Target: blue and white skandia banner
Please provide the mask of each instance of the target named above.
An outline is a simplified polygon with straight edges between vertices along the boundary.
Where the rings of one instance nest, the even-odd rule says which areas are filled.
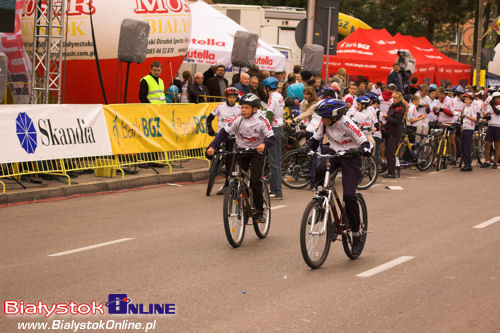
[[[102,105],[68,105],[46,104],[44,105],[8,105],[0,106],[0,136],[2,140],[0,147],[0,163],[8,163],[96,156],[112,155],[110,140]]]

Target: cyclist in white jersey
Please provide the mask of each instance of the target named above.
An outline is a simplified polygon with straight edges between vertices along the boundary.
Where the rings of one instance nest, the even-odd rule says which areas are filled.
[[[253,192],[254,204],[256,215],[255,217],[258,223],[264,222],[263,207],[263,196],[261,179],[263,170],[265,149],[271,147],[276,141],[274,134],[268,121],[258,110],[261,102],[259,98],[252,94],[247,94],[242,96],[239,102],[241,106],[241,114],[237,117],[226,127],[221,129],[210,145],[207,151],[207,156],[210,158],[221,143],[231,135],[235,136],[237,148],[244,149],[248,148],[252,149],[256,149],[257,153],[250,156],[243,156],[237,160],[243,170],[251,169],[250,178],[250,186]]]
[[[446,94],[444,88],[440,87],[436,90],[438,98],[433,107],[434,113],[438,115],[438,120],[440,124],[451,126],[455,123],[455,118],[456,116],[460,117],[461,113],[453,110],[453,104],[451,99]],[[449,138],[450,144],[450,148],[453,160],[452,159],[452,164],[456,164],[456,153],[455,130],[451,128]]]
[[[266,90],[266,92],[269,96],[267,111],[268,114],[272,113],[272,121],[271,125],[276,139],[276,144],[268,150],[268,156],[271,167],[270,196],[273,199],[282,199],[281,172],[281,139],[284,134],[283,125],[284,100],[281,94],[277,91],[278,87],[278,79],[271,77],[262,81],[262,84]]]
[[[356,190],[361,174],[361,160],[359,153],[370,157],[373,147],[366,137],[353,121],[344,115],[347,109],[346,103],[336,99],[328,99],[318,103],[314,112],[322,117],[322,124],[317,130],[312,138],[307,141],[305,149],[315,151],[326,135],[331,149],[335,152],[346,151],[350,154],[333,161],[333,169],[340,164],[342,172],[343,200],[345,201],[346,213],[351,224],[353,235],[353,253],[356,254],[360,249],[360,242],[359,225],[360,223],[359,206],[357,201]],[[326,161],[322,160],[315,171],[315,183],[319,184],[324,177],[326,170]]]
[[[225,127],[238,116],[241,114],[240,106],[236,104],[237,98],[239,94],[239,90],[233,87],[225,88],[224,95],[225,93],[225,102],[219,104],[206,119],[206,125],[207,131],[210,136],[215,136],[216,134],[212,126],[212,122],[215,117],[218,117],[218,132]],[[232,158],[228,156],[225,160],[226,179],[224,184],[216,194],[219,195],[223,195],[227,186],[229,183],[229,170],[232,163]],[[228,151],[232,151],[234,144],[234,138],[228,138],[225,142],[225,149]]]
[[[361,96],[357,98],[357,110],[353,115],[352,119],[358,126],[358,127],[362,128],[363,133],[373,146],[375,146],[375,142],[373,138],[372,133],[374,131],[375,119],[373,111],[368,109],[371,103],[371,99],[366,96]]]

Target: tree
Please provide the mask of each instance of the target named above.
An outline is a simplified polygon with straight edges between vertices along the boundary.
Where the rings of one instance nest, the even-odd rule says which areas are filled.
[[[464,23],[474,15],[474,1],[466,0],[422,0],[418,1],[406,0],[341,0],[340,5],[340,11],[358,18],[364,21],[369,25],[378,29],[384,28],[392,34],[400,33],[418,36],[424,36],[431,41],[436,41],[449,40],[456,32],[457,23]]]

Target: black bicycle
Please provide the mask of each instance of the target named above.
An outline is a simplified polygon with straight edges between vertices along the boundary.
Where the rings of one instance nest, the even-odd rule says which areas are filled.
[[[239,156],[251,154],[257,154],[256,149],[247,149],[245,150],[239,150],[232,152],[223,152],[219,151],[214,154],[219,155],[233,156],[231,171],[231,179],[224,196],[223,207],[223,219],[225,234],[230,245],[236,248],[242,245],[245,232],[245,227],[249,222],[249,218],[252,217],[254,230],[257,236],[262,239],[267,237],[270,229],[271,219],[271,203],[269,190],[265,181],[261,178],[264,202],[263,209],[265,222],[257,222],[253,205],[253,194],[249,184],[250,180],[250,174],[242,169],[236,161]]]
[[[331,243],[341,238],[345,254],[351,259],[355,259],[359,257],[364,247],[367,235],[368,215],[366,204],[363,197],[359,192],[357,195],[358,202],[360,209],[360,228],[361,246],[358,253],[353,253],[353,240],[351,227],[347,216],[345,207],[342,203],[336,190],[331,175],[330,168],[332,164],[332,159],[345,156],[344,151],[333,155],[316,153],[314,152],[310,155],[326,158],[327,167],[323,186],[318,186],[313,198],[306,207],[302,218],[300,232],[300,245],[303,258],[308,266],[314,269],[321,267],[325,261],[329,253]]]

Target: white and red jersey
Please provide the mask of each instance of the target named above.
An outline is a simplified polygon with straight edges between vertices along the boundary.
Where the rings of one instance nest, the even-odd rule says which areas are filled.
[[[463,111],[465,106],[465,103],[457,96],[452,99],[453,105],[453,110],[456,114],[460,113],[460,115]],[[459,116],[455,116],[455,122],[458,120]]]
[[[356,102],[357,96],[354,95],[354,96],[350,94],[348,94],[344,96],[342,100],[345,102],[348,97],[351,97],[353,100],[353,104],[352,104],[355,108],[357,105],[357,100]]]
[[[417,108],[418,114],[419,116],[424,115],[426,115],[426,117],[420,121],[420,125],[416,125],[419,126],[428,126],[430,112],[428,115],[427,110],[427,108],[431,109],[432,102],[431,98],[427,95],[423,97],[421,97],[421,98],[419,106]]]
[[[418,106],[410,102],[408,111],[406,116],[407,118],[407,125],[410,126],[420,126],[422,125],[421,120],[411,123],[409,119],[418,118],[420,115],[417,107]]]
[[[496,115],[494,111],[491,105],[492,104],[487,104],[486,106],[486,110],[485,112],[490,115],[491,115],[491,119],[488,122],[488,126],[499,127],[500,127],[500,114]],[[498,113],[500,110],[500,105],[496,105],[495,107]]]
[[[224,130],[230,135],[234,135],[236,140],[237,147],[242,148],[257,148],[257,146],[265,142],[264,140],[274,135],[274,133],[267,119],[260,112],[256,112],[251,116],[245,119],[241,114],[234,119]]]
[[[451,99],[447,96],[446,96],[442,99],[437,99],[434,106],[438,108],[439,109],[434,112],[438,114],[438,121],[443,124],[452,124],[455,122],[455,118],[456,114],[453,110],[453,104]]]
[[[436,105],[438,100],[436,99],[431,99],[430,107],[431,111],[427,116],[427,120],[430,122],[434,122],[438,120],[438,116],[433,109]]]
[[[369,142],[364,134],[352,120],[345,116],[343,116],[331,126],[326,126],[322,125],[318,127],[313,136],[317,141],[322,142],[324,136],[326,135],[332,149],[337,152],[342,151],[346,151],[352,148],[359,148],[361,144],[367,141]],[[372,145],[370,142],[370,149],[372,149]]]
[[[268,110],[272,111],[274,115],[273,118],[272,127],[279,127],[283,126],[283,113],[285,105],[284,100],[282,96],[278,91],[274,91],[270,96],[268,102]]]
[[[352,119],[359,127],[364,127],[363,132],[366,136],[366,134],[371,134],[371,128],[373,128],[376,121],[374,116],[373,109],[373,107],[371,111],[368,108],[362,111],[356,111],[353,116]]]
[[[348,110],[345,115],[350,118],[352,118],[357,111],[357,107],[353,104]]]
[[[477,99],[473,100],[472,104],[478,113],[481,114],[485,111],[485,102],[481,99]]]
[[[468,106],[464,104],[463,114],[466,116],[477,118],[477,112],[475,108],[472,103]],[[463,121],[463,129],[466,130],[474,130],[475,126],[475,122],[471,120],[464,116]]]
[[[239,105],[236,104],[232,106],[230,106],[225,102],[223,102],[218,105],[211,113],[214,117],[218,117],[218,131],[220,131],[220,129],[224,128],[235,118],[242,113]]]
[[[387,100],[386,100],[382,98],[380,100],[380,107],[379,105],[380,113],[380,120],[382,124],[385,124],[387,122],[385,118],[381,115],[386,114],[387,114],[390,107],[393,103],[393,100],[394,99],[390,98]]]
[[[322,124],[321,120],[322,118],[318,114],[314,113],[313,114],[310,121],[308,123],[306,129],[307,132],[314,133],[317,128]]]

